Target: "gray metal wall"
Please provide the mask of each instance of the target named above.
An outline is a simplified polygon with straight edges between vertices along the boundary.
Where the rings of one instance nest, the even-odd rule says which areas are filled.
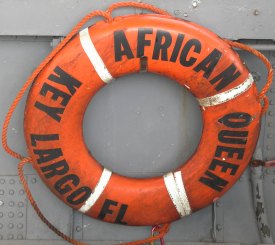
[[[195,151],[201,132],[201,127],[199,107],[192,96],[184,88],[165,78],[150,74],[138,74],[119,79],[102,89],[94,98],[88,108],[84,123],[85,140],[93,155],[106,167],[120,173],[130,176],[144,176],[159,175],[178,166]],[[10,104],[21,86],[31,72],[51,50],[61,36],[66,35],[72,26],[84,15],[92,10],[105,8],[114,1],[62,0],[0,0],[0,118],[2,122]],[[262,1],[258,0],[232,0],[162,1],[150,0],[146,1],[167,10],[178,17],[196,22],[217,32],[220,36],[232,39],[243,39],[261,49],[265,49],[265,54],[275,66],[275,45],[272,41],[275,37],[275,2],[271,0]],[[171,230],[165,240],[176,244],[191,244],[213,242],[256,244],[260,242],[253,210],[249,171],[247,171],[231,190],[214,205],[172,224]],[[65,244],[45,226],[36,215],[27,200],[17,177],[17,161],[6,154],[1,147],[0,152],[0,237],[0,244]],[[109,224],[83,216],[67,207],[62,203],[45,187],[32,169],[27,166],[26,171],[28,182],[34,196],[45,215],[65,233],[81,240],[94,241],[93,244],[109,244],[146,237],[150,231],[149,227],[130,227]],[[270,100],[270,108],[263,121],[261,143],[265,159],[275,159],[275,84],[268,93]],[[22,124],[25,99],[18,108],[9,128],[9,142],[18,152],[26,153]],[[273,234],[275,237],[275,169],[270,168],[265,171],[265,196],[268,214]],[[266,74],[264,66],[254,57],[246,53],[240,53],[253,73],[259,88],[263,86]],[[141,13],[135,9],[116,10],[116,14]]]

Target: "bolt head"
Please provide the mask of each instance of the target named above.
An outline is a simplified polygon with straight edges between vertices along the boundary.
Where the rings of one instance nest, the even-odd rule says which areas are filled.
[[[257,16],[260,14],[259,10],[255,9],[253,13],[256,17]]]
[[[20,222],[17,226],[18,229],[22,229],[23,228],[23,224],[21,223]]]
[[[261,78],[261,74],[258,72],[251,72],[252,75],[255,82],[259,82]]]
[[[9,182],[10,184],[14,184],[15,182],[15,180],[14,179],[10,179]]]
[[[76,226],[76,231],[79,232],[83,229],[79,226]]]
[[[179,14],[180,16],[180,10],[174,10],[174,15],[178,16]]]
[[[192,4],[193,8],[196,8],[198,6],[198,2],[197,1],[193,1]]]
[[[8,240],[13,240],[14,238],[15,237],[11,234],[8,235]]]
[[[18,240],[22,240],[23,239],[23,235],[19,234],[17,237]]]
[[[219,231],[223,230],[222,229],[222,225],[218,224],[216,226],[216,230]]]

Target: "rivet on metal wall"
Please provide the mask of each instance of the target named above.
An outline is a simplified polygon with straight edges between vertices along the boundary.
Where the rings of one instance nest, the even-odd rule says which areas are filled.
[[[188,17],[188,13],[186,12],[181,11],[183,10],[174,10],[174,15],[177,16],[181,15],[181,13],[184,17]]]
[[[20,212],[16,215],[20,218],[23,217],[24,214],[21,212]]]
[[[10,201],[9,204],[10,207],[12,207],[16,204],[12,201]]]
[[[17,237],[18,240],[22,240],[23,239],[23,235],[19,234]]]
[[[257,16],[260,14],[260,11],[256,9],[255,9],[253,13],[256,17]]]
[[[10,184],[14,184],[15,182],[15,180],[14,179],[10,179],[9,182]]]
[[[3,212],[0,212],[0,218],[4,217],[3,216]]]
[[[268,114],[269,116],[273,116],[273,112],[271,111],[269,111]]]
[[[25,191],[24,190],[20,190],[19,193],[20,195],[24,195]]]
[[[13,229],[14,228],[14,224],[13,223],[9,223],[8,226],[9,229]]]
[[[79,226],[76,226],[76,231],[79,232],[83,229]]]
[[[9,190],[9,195],[14,195],[14,190]]]
[[[198,6],[198,1],[197,0],[193,0],[192,4],[193,8],[199,7]]]
[[[23,202],[19,202],[18,205],[18,207],[23,207],[24,205],[24,203]]]
[[[5,183],[5,179],[0,179],[0,184],[4,184]]]
[[[24,224],[21,223],[17,224],[17,228],[20,229],[24,228],[23,227],[23,225]]]
[[[142,14],[143,13],[143,9],[137,8],[135,10],[136,14]],[[137,0],[138,3],[142,3],[142,0]]]
[[[266,147],[267,150],[270,150],[271,148],[268,144]]]
[[[11,234],[8,235],[8,240],[10,240],[14,239],[14,236]]]
[[[13,212],[9,212],[8,215],[9,219],[10,218],[14,217],[14,213]]]
[[[0,201],[0,206],[3,206],[4,204],[4,203],[1,199]]]
[[[35,178],[32,178],[31,182],[34,183],[38,182],[36,181],[38,180],[34,177]]]
[[[174,10],[174,15],[178,16],[179,14],[180,16],[180,10]]]
[[[258,72],[253,72],[255,71],[251,72],[252,75],[255,82],[259,82],[261,78],[261,74]]]
[[[222,225],[218,224],[216,226],[216,230],[219,231],[223,230],[222,229]]]

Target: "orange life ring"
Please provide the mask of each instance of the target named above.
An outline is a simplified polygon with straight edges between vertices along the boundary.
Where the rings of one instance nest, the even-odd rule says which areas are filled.
[[[25,110],[24,129],[29,154],[39,175],[55,194],[68,205],[92,217],[109,222],[133,225],[149,225],[170,222],[208,205],[227,191],[238,179],[251,159],[259,133],[261,105],[256,98],[257,90],[251,75],[237,54],[229,45],[213,33],[193,23],[166,16],[145,14],[118,17],[109,23],[103,21],[83,30],[70,41],[49,63],[38,76],[29,93]],[[83,140],[82,123],[86,107],[96,92],[111,80],[141,70],[156,73],[171,78],[187,88],[198,100],[201,106],[203,122],[203,133],[196,151],[190,159],[179,168],[161,177],[143,179],[129,178],[114,173],[106,169],[91,156]]]

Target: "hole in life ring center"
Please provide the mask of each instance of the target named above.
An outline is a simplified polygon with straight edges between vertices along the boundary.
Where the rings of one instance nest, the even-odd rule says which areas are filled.
[[[114,172],[125,176],[134,177],[140,177],[159,176],[175,169],[181,165],[195,152],[201,136],[202,128],[201,112],[195,98],[186,89],[175,82],[166,78],[154,74],[144,73],[141,73],[123,77],[113,81],[101,89],[94,97],[90,103],[86,111],[84,120],[83,131],[86,145],[95,159],[104,167]]]

